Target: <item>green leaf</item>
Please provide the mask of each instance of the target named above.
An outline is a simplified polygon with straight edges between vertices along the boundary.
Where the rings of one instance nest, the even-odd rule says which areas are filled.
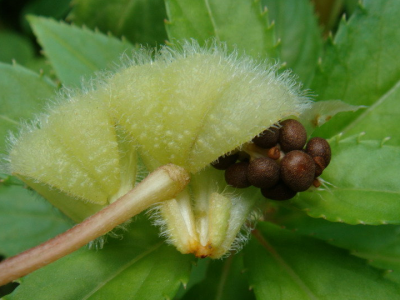
[[[71,0],[60,0],[56,1],[52,0],[32,0],[34,1],[29,1],[23,6],[21,14],[21,25],[24,31],[32,36],[32,31],[28,22],[27,17],[30,15],[36,15],[44,17],[49,17],[57,19],[64,19],[70,9],[70,4]]]
[[[55,90],[55,85],[45,77],[37,74],[21,66],[4,64],[0,63],[0,148],[0,152],[4,152],[5,148],[5,139],[9,130],[15,130],[21,120],[25,120],[32,117],[33,113],[40,111],[44,106],[45,101],[49,99],[53,94]]]
[[[34,192],[20,186],[10,186],[0,183],[0,228],[4,228],[0,232],[0,254],[7,256],[12,256],[37,245],[47,240],[68,229],[72,225],[70,221],[59,213],[47,202]]]
[[[292,210],[282,212],[280,208],[280,213],[273,219],[288,229],[295,230],[298,234],[308,235],[326,241],[330,244],[350,250],[350,253],[359,257],[367,259],[372,266],[387,270],[387,278],[400,283],[400,226],[396,225],[382,225],[378,226],[364,225],[351,225],[331,222],[321,219],[310,218],[305,214],[301,212]]]
[[[22,283],[13,293],[4,299],[33,299],[50,300],[57,299],[140,299],[161,299],[165,298],[172,299],[181,284],[187,282],[194,256],[181,254],[158,238],[157,230],[149,224],[142,216],[131,224],[129,231],[125,233],[122,239],[110,239],[103,249],[96,251],[83,248],[23,278]]]
[[[352,111],[356,111],[361,108],[365,108],[362,106],[353,106],[339,100],[324,100],[326,101],[313,102],[311,107],[305,111],[299,116],[299,120],[303,125],[306,129],[308,134],[311,135],[314,130],[324,124],[328,121],[334,116],[338,113]]]
[[[323,126],[317,133],[326,137],[330,137],[340,132],[347,134],[357,133],[365,131],[370,139],[381,139],[387,136],[393,136],[391,144],[400,145],[400,138],[398,134],[400,103],[398,99],[398,88],[400,77],[400,70],[397,63],[400,59],[400,47],[398,42],[400,38],[400,28],[392,25],[397,23],[400,12],[400,2],[395,0],[379,1],[364,0],[365,7],[360,6],[348,21],[343,20],[334,39],[328,47],[318,71],[313,82],[312,87],[319,99],[339,99],[354,105],[367,105],[371,107],[367,110],[358,112],[354,114],[347,113],[333,118],[329,125]]]
[[[34,54],[34,50],[32,45],[30,41],[26,38],[15,33],[8,31],[2,31],[0,34],[0,43],[1,47],[0,54],[0,62],[10,63],[14,60],[20,64],[24,64],[32,58]]]
[[[82,76],[90,77],[97,71],[109,68],[115,68],[114,64],[120,62],[119,58],[124,52],[128,52],[133,49],[130,44],[113,37],[104,35],[98,32],[93,32],[87,29],[82,29],[75,26],[57,22],[53,20],[39,17],[29,17],[30,23],[40,43],[44,49],[46,55],[52,64],[57,75],[64,85],[72,85],[79,86]]]
[[[259,300],[290,299],[300,300],[305,299],[323,299],[330,300],[336,299],[340,300],[345,299],[397,299],[400,291],[398,286],[382,277],[381,272],[366,265],[364,261],[350,255],[343,250],[328,245],[323,242],[288,231],[268,223],[260,223],[254,234],[255,238],[251,240],[249,246],[245,248],[245,265],[248,269],[249,282]]]
[[[243,255],[239,254],[235,255],[234,254],[223,260],[210,260],[205,280],[196,285],[188,291],[182,299],[186,300],[205,299],[223,299],[232,300],[236,299],[240,300],[245,299],[255,299],[253,292],[250,291],[246,282],[243,263]]]
[[[166,16],[165,6],[163,0],[116,0],[112,1],[106,0],[75,0],[73,10],[69,17],[73,22],[79,25],[85,25],[91,28],[97,28],[104,32],[110,32],[119,37],[124,36],[133,43],[148,44],[154,46],[164,42],[167,38],[164,23]]]
[[[276,26],[276,37],[280,40],[279,55],[281,61],[287,63],[287,67],[292,69],[294,73],[298,75],[300,80],[308,87],[313,77],[322,48],[322,42],[321,31],[314,13],[313,7],[309,0],[288,0],[284,1],[268,0],[262,0],[262,5],[267,7],[271,21],[275,22]]]
[[[398,177],[400,166],[400,160],[395,158],[399,156],[400,148],[396,146],[388,146],[378,141],[364,141],[354,137],[341,140],[331,140],[331,146],[333,155],[331,163],[323,173],[322,177],[325,182],[325,187],[316,191],[305,192],[290,202],[304,210],[312,217],[326,218],[331,221],[353,224],[400,224],[400,218],[400,184]]]
[[[276,57],[274,30],[273,26],[269,25],[266,11],[262,11],[261,6],[259,1],[246,0],[240,1],[223,1],[217,0],[205,1],[207,0],[190,2],[183,0],[165,0],[167,9],[168,20],[166,25],[168,36],[170,40],[195,39],[202,45],[205,41],[211,38],[215,38],[220,41],[226,42],[231,49],[235,44],[239,50],[255,57]]]

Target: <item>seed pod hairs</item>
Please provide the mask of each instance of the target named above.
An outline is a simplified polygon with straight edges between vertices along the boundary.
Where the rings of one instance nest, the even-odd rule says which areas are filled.
[[[139,164],[143,164],[149,172],[161,165],[171,163],[181,166],[194,175],[193,184],[178,197],[160,205],[159,212],[166,236],[183,253],[194,253],[200,256],[220,257],[228,251],[255,203],[254,199],[226,186],[222,175],[209,169],[208,165],[219,157],[242,145],[279,120],[292,116],[298,116],[311,106],[310,101],[287,72],[278,73],[275,66],[233,53],[228,53],[224,45],[214,42],[203,48],[193,41],[183,43],[173,47],[164,47],[156,53],[140,50],[115,73],[102,75],[89,86],[57,101],[45,114],[41,115],[30,125],[23,128],[18,136],[11,140],[8,170],[25,182],[76,222],[80,221],[116,200],[132,188],[135,184]]]

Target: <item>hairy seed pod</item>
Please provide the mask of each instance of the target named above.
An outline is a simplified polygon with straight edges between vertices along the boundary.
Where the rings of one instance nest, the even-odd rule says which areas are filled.
[[[226,170],[226,169],[237,161],[239,157],[239,155],[240,154],[236,153],[235,154],[223,156],[220,157],[214,162],[210,164],[215,168],[219,170]]]
[[[228,153],[246,143],[266,128],[289,116],[299,116],[312,107],[312,103],[293,81],[288,72],[278,72],[277,68],[236,52],[228,52],[228,46],[213,40],[203,47],[194,41],[186,41],[170,47],[165,46],[154,52],[147,49],[135,50],[132,57],[113,73],[102,74],[81,91],[67,92],[62,99],[55,99],[54,104],[47,112],[40,115],[32,125],[24,127],[18,136],[12,139],[8,160],[8,171],[18,177],[75,221],[79,222],[112,203],[132,189],[142,178],[137,173],[151,172],[160,166],[171,163],[184,168],[191,174],[190,187],[175,198],[159,204],[159,224],[165,227],[168,238],[181,252],[218,258],[230,251],[235,239],[255,203],[253,198],[244,196],[248,191],[233,189],[225,184],[224,174],[208,165],[224,153]],[[238,187],[250,186],[246,178],[247,167],[243,167],[240,172],[230,172],[238,166],[232,164],[227,170],[228,183]],[[245,197],[246,201],[236,202]]]
[[[282,127],[280,128],[279,137],[279,143],[283,151],[288,152],[294,150],[299,150],[303,149],[304,145],[306,144],[307,138],[307,133],[303,125],[299,122],[293,119],[289,119],[281,122]]]
[[[265,189],[261,189],[261,192],[264,197],[268,199],[281,201],[286,200],[288,200],[294,197],[297,193],[298,192],[294,191],[282,182],[279,182],[278,184],[271,188]]]
[[[306,153],[302,151],[298,150],[293,150],[285,155],[281,162],[281,178],[286,185],[293,190],[299,192],[307,190],[312,184],[315,177],[315,164],[313,159]]]
[[[254,160],[250,162],[248,169],[247,177],[249,182],[254,186],[260,188],[269,188],[277,184],[279,177],[279,165],[271,158],[266,157],[264,158],[259,158]]]
[[[228,184],[234,187],[239,188],[245,188],[250,186],[251,185],[248,180],[247,178],[248,170],[249,163],[245,162],[241,162],[231,165],[225,172],[225,179],[227,183]]]
[[[310,156],[314,157],[321,156],[324,160],[325,161],[324,168],[325,168],[329,165],[331,158],[331,149],[329,144],[325,139],[318,137],[314,137],[309,140],[306,147],[306,151]]]
[[[279,128],[273,127],[271,127],[266,130],[265,130],[259,135],[255,137],[252,141],[258,146],[262,148],[269,148],[273,147],[278,143],[279,133]]]

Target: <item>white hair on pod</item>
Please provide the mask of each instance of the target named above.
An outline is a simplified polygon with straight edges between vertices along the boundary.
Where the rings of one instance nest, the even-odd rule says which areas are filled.
[[[124,54],[116,71],[99,72],[94,79],[83,81],[81,89],[72,90],[64,88],[56,97],[45,113],[39,115],[31,123],[24,125],[17,136],[9,138],[9,155],[7,159],[7,169],[26,183],[75,221],[79,222],[113,202],[133,188],[147,173],[164,164],[172,163],[187,169],[196,181],[180,196],[158,206],[159,211],[156,223],[165,229],[161,232],[183,253],[192,252],[199,256],[222,257],[231,249],[238,249],[248,237],[240,231],[255,203],[254,196],[249,197],[238,191],[225,191],[226,184],[218,173],[209,170],[208,165],[219,157],[239,147],[279,120],[292,116],[298,116],[311,106],[311,100],[288,71],[278,71],[277,66],[266,61],[258,61],[234,51],[228,52],[226,45],[212,40],[204,48],[194,41],[187,41],[171,46],[164,46],[158,52],[143,48],[135,51],[132,56]]]

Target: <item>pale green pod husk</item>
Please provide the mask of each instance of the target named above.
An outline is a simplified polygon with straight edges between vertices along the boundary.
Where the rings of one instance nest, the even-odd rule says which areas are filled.
[[[74,220],[79,221],[114,201],[133,187],[136,180],[138,165],[137,152],[149,171],[168,163],[179,165],[193,174],[190,186],[176,198],[165,202],[158,207],[165,233],[170,241],[183,253],[194,253],[199,256],[221,257],[231,249],[239,246],[237,236],[255,204],[257,194],[253,191],[237,191],[226,186],[222,172],[210,169],[208,165],[222,155],[236,149],[273,124],[290,116],[299,116],[312,105],[310,101],[286,72],[278,74],[274,66],[235,54],[228,54],[223,44],[212,43],[204,49],[194,42],[187,42],[172,48],[166,47],[154,54],[144,50],[136,52],[133,58],[115,73],[104,77],[93,84],[94,88],[59,101],[33,125],[25,127],[11,145],[9,169]]]
[[[111,112],[125,130],[132,134],[138,144],[143,146],[145,154],[156,161],[155,165],[160,164],[172,163],[182,166],[194,174],[202,169],[213,160],[243,144],[279,120],[289,116],[297,116],[310,106],[310,102],[301,92],[286,72],[278,75],[274,66],[254,61],[248,57],[239,57],[235,54],[228,55],[223,47],[214,44],[208,48],[201,48],[195,43],[185,43],[177,51],[166,47],[148,64],[149,59],[142,59],[116,74],[109,82],[109,99],[108,103]]]

